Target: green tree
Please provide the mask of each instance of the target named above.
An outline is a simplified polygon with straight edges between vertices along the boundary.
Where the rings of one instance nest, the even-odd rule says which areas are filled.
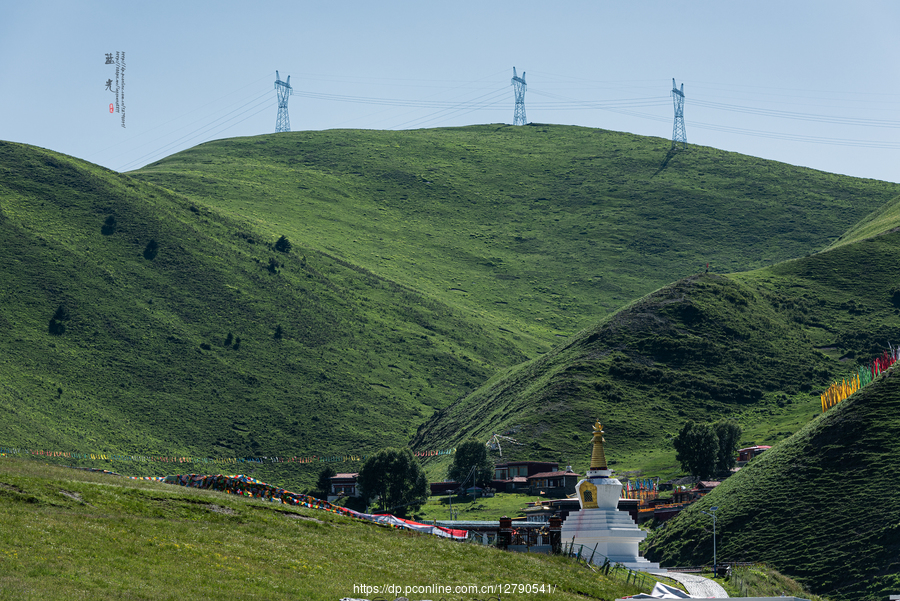
[[[330,492],[330,487],[331,483],[330,479],[336,475],[335,471],[331,466],[327,466],[320,471],[317,481],[317,492],[325,499]]]
[[[381,511],[389,511],[401,517],[417,509],[424,503],[428,494],[428,481],[417,459],[408,448],[403,449],[387,448],[368,458],[360,470],[357,482],[361,495],[368,501],[378,498]]]
[[[448,470],[448,479],[462,484],[474,467],[474,481],[470,480],[468,485],[486,486],[493,479],[493,466],[488,456],[486,446],[477,440],[471,439],[464,442],[457,447],[453,460]]]
[[[109,215],[104,222],[104,224],[101,228],[102,235],[107,236],[111,235],[115,232],[117,223],[115,218],[113,215]]]
[[[58,308],[49,322],[48,327],[48,332],[53,335],[60,336],[64,334],[66,330],[66,325],[62,322],[70,320],[70,316],[69,312],[65,306],[61,304]]]
[[[291,251],[292,245],[288,239],[283,235],[274,243],[274,249],[280,252],[287,253]]]
[[[155,239],[151,239],[147,244],[144,250],[143,255],[145,259],[150,260],[154,260],[158,253],[159,246]]]
[[[717,436],[719,448],[716,469],[720,472],[728,472],[735,466],[736,460],[736,454],[742,433],[742,429],[736,421],[729,419],[721,419],[714,424],[713,428]]]
[[[673,445],[676,451],[676,459],[681,464],[682,469],[699,479],[707,478],[716,472],[719,453],[719,443],[717,435],[712,425],[708,424],[696,424],[692,420],[688,420],[673,441]]]

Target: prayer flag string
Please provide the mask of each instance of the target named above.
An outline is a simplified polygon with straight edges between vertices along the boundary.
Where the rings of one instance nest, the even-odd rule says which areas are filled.
[[[900,358],[900,347],[895,348],[891,346],[889,350],[884,352],[873,360],[869,366],[860,366],[855,374],[843,379],[839,382],[834,382],[825,392],[820,395],[822,412],[826,411],[844,400],[865,386],[872,383],[876,377],[891,368]]]
[[[166,456],[143,454],[132,454],[128,455],[105,453],[88,453],[72,451],[52,451],[6,446],[0,446],[0,456],[13,455],[84,460],[153,463],[206,464],[219,464],[268,463],[272,464],[295,463],[304,464],[364,462],[370,455],[314,455],[302,457],[270,456],[234,458],[215,458],[188,456]],[[456,448],[442,450],[414,451],[414,455],[421,457],[433,457],[455,454]]]

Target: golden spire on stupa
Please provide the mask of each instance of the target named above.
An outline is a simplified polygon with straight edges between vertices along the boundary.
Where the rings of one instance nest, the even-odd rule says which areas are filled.
[[[593,448],[591,460],[590,470],[607,470],[608,468],[603,445],[605,441],[603,434],[602,425],[598,419],[593,427]]]

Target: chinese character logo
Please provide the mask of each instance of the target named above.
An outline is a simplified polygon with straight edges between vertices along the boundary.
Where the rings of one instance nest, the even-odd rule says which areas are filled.
[[[113,91],[111,88],[112,83],[112,79],[108,79],[106,83],[106,89],[112,92]]]
[[[106,53],[106,60],[105,64],[114,64],[113,57],[112,53]]]

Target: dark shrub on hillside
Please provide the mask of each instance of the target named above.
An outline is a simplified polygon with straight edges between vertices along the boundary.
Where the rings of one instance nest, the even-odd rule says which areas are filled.
[[[158,250],[158,245],[155,239],[151,239],[147,244],[144,250],[143,255],[145,259],[149,260],[153,260],[157,256]]]
[[[331,466],[327,466],[320,471],[317,481],[317,485],[316,492],[324,499],[330,494],[331,484],[331,478],[337,475],[336,471]]]
[[[48,331],[50,334],[59,336],[65,333],[66,329],[64,322],[70,320],[70,315],[65,306],[61,304],[57,309],[50,321],[48,325]]]
[[[287,253],[291,251],[292,245],[286,237],[283,234],[276,242],[274,245],[274,249],[280,252]]]
[[[109,215],[106,219],[103,226],[101,227],[101,231],[102,235],[107,236],[111,235],[115,232],[117,223],[115,218],[113,215]]]
[[[61,321],[66,321],[70,319],[70,315],[69,312],[65,306],[61,304],[57,309],[53,316],[53,319]]]

